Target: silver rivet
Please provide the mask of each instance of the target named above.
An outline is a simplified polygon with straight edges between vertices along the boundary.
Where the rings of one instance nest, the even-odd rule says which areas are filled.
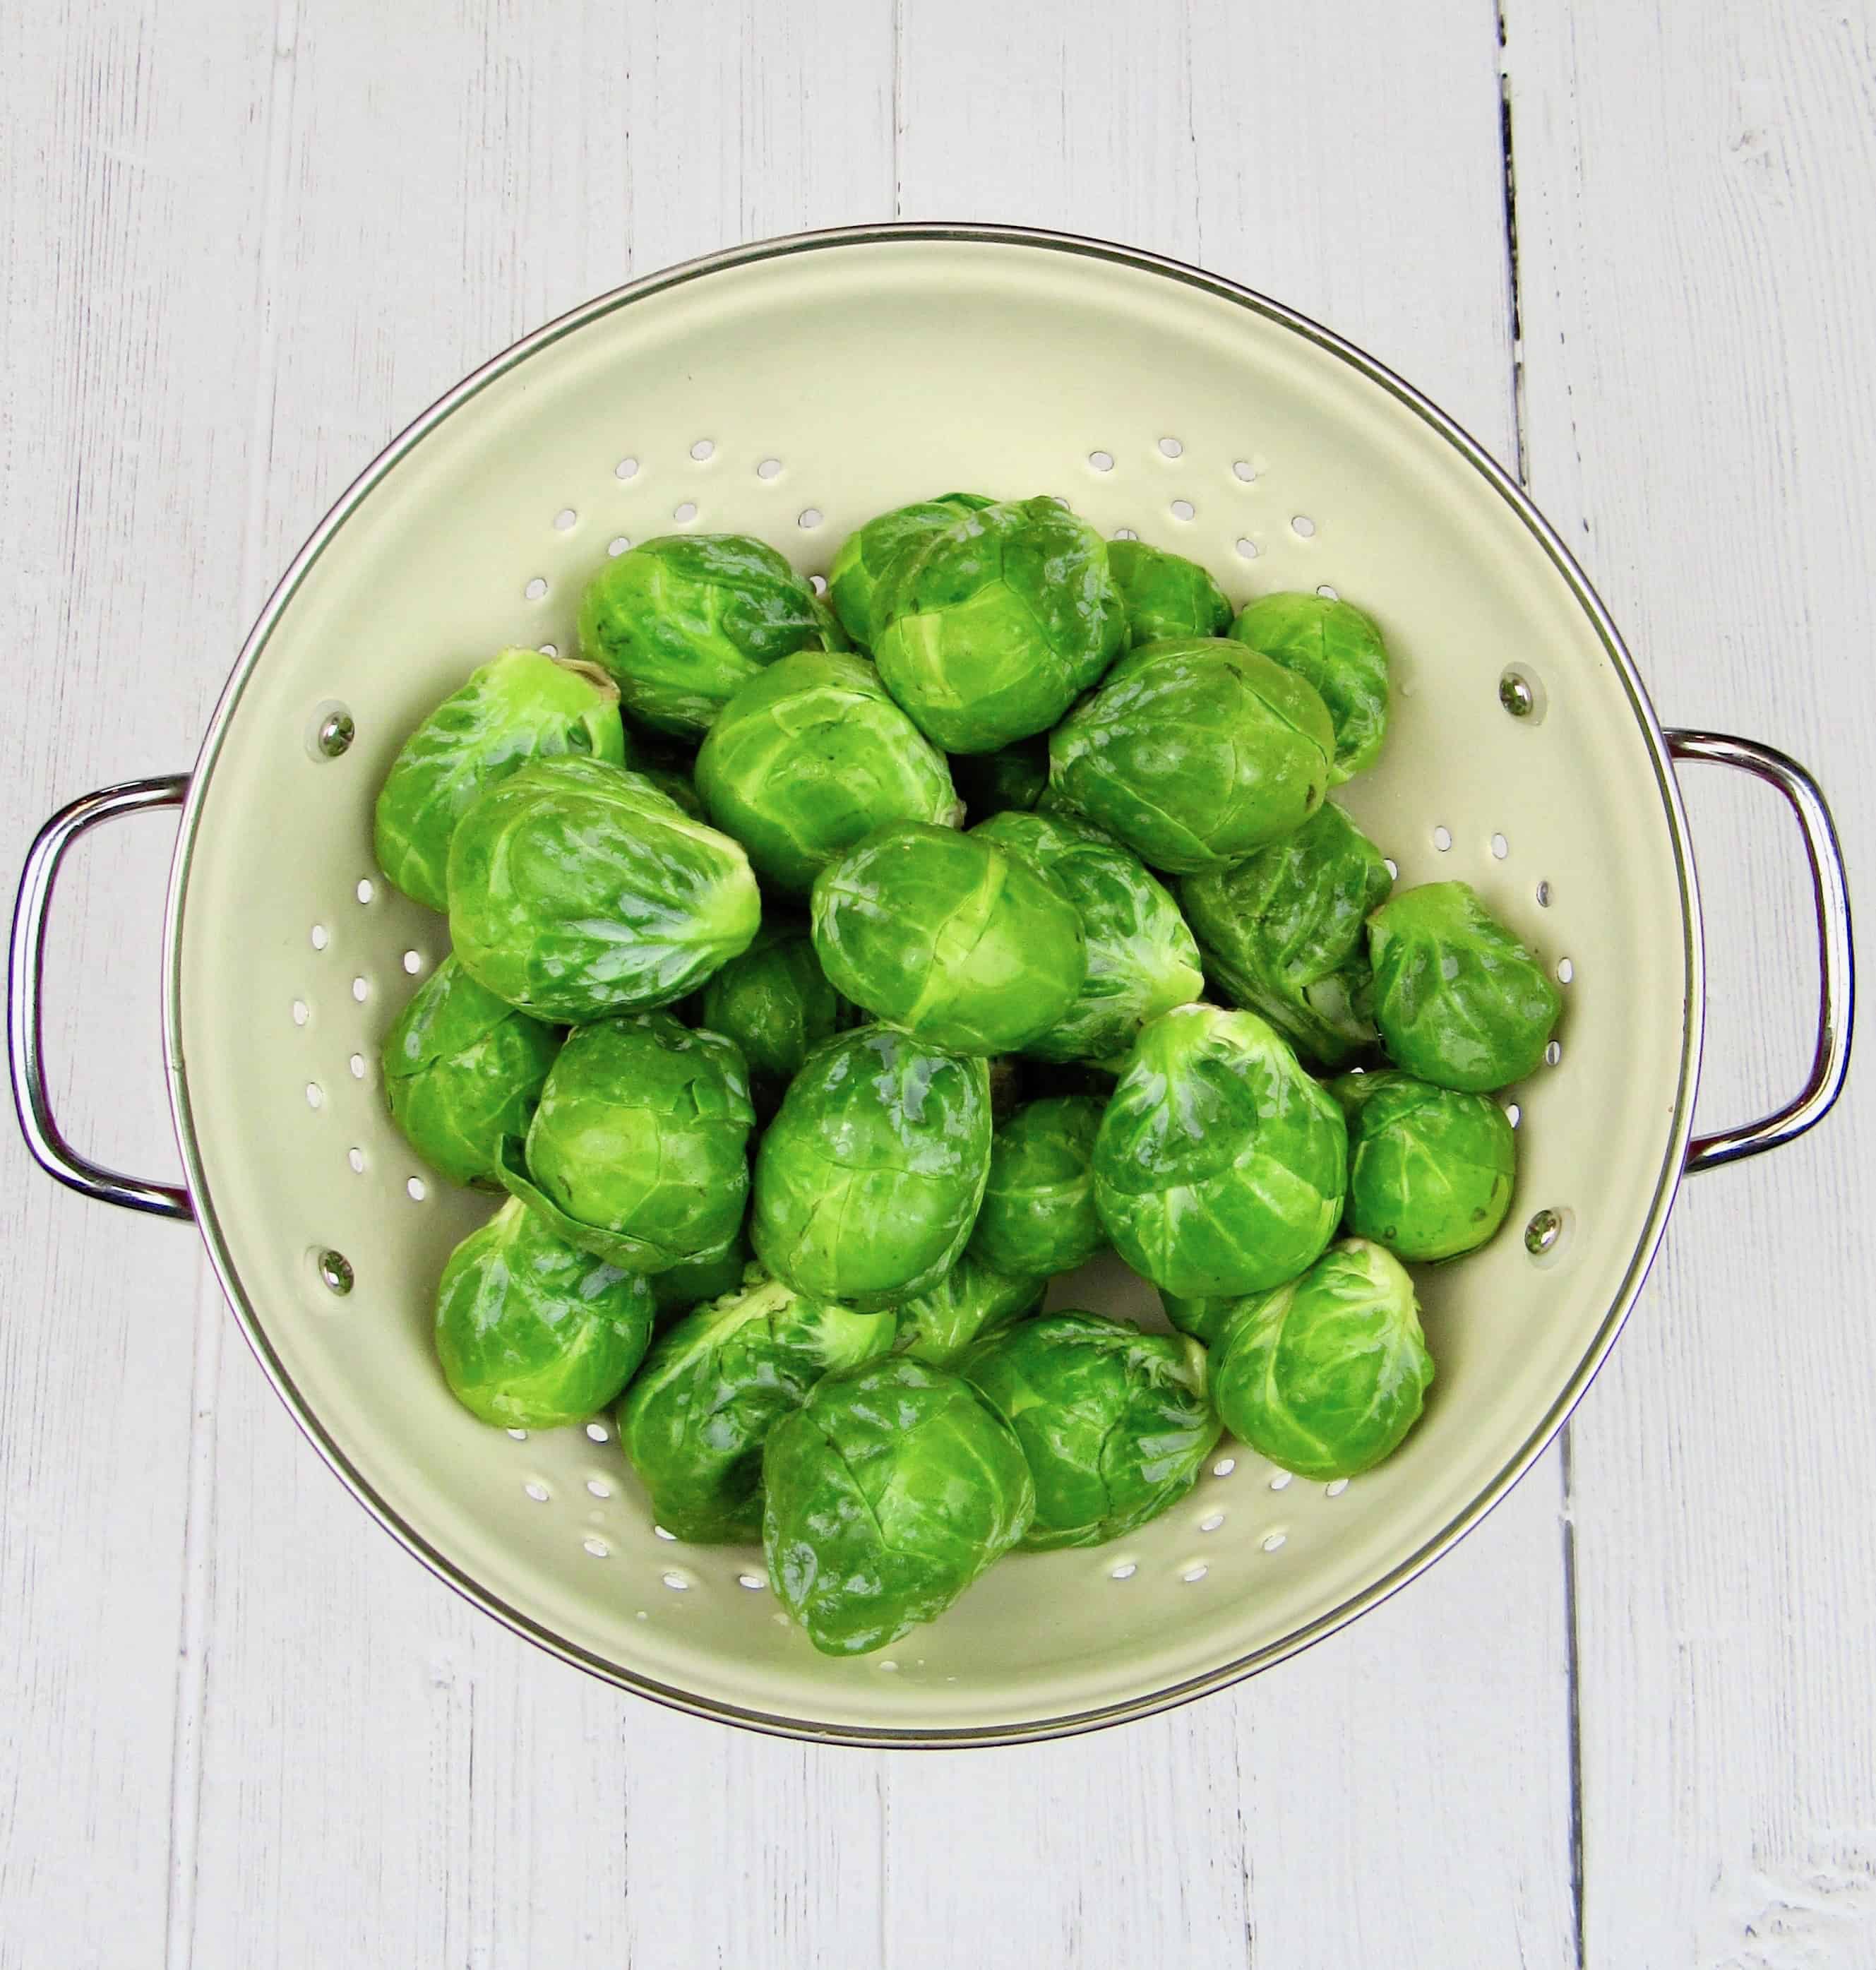
[[[1536,696],[1528,680],[1516,671],[1507,670],[1501,677],[1499,685],[1499,697],[1502,706],[1511,716],[1521,719],[1529,717],[1536,708]]]
[[[319,1253],[316,1263],[320,1278],[327,1288],[337,1297],[350,1294],[354,1285],[354,1270],[347,1258],[337,1250],[328,1249]]]
[[[1536,1212],[1528,1222],[1525,1230],[1524,1241],[1528,1252],[1535,1256],[1547,1253],[1555,1247],[1562,1231],[1562,1219],[1559,1211],[1546,1207]]]
[[[350,714],[340,709],[329,712],[321,721],[316,733],[316,744],[320,754],[329,759],[340,758],[349,749],[356,736],[356,725]]]

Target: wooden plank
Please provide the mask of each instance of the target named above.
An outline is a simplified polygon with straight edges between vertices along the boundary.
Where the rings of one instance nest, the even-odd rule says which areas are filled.
[[[726,1732],[625,1698],[551,1661],[470,1610],[384,1539],[310,1456],[242,1347],[227,1347],[217,1397],[213,1530],[193,1949],[197,1962],[284,1965],[740,1961],[868,1961],[879,1936],[878,1812],[870,1780],[851,1761]],[[363,0],[282,15],[269,138],[288,185],[262,296],[278,338],[253,447],[258,549],[249,606],[350,475],[426,401],[525,329],[632,274],[749,236],[886,211],[890,185],[890,15],[846,0],[808,7],[545,11],[493,0],[431,0],[390,16]]]
[[[1798,753],[1835,794],[1853,878],[1876,852],[1865,785],[1876,722],[1867,656],[1876,401],[1866,353],[1876,285],[1867,219],[1876,171],[1869,8],[1648,7],[1585,0],[1566,11],[1514,4],[1507,9],[1530,477],[1542,503],[1577,545],[1628,636],[1664,716],[1757,735]],[[1858,1203],[1876,1152],[1869,1109],[1855,1097],[1817,1136],[1769,1158],[1687,1185],[1653,1285],[1573,1427],[1588,1956],[1592,1966],[1876,1965],[1876,1722],[1869,1700],[1876,1557],[1868,1424],[1876,1385],[1867,1315],[1872,1234]],[[1802,1077],[1813,979],[1808,893],[1790,823],[1768,795],[1722,784],[1711,770],[1686,775],[1706,899],[1711,1017],[1700,1115],[1709,1126],[1761,1110]]]
[[[1237,1692],[1116,1734],[996,1757],[896,1764],[887,1774],[889,1962],[922,1970],[961,1960],[961,1938],[986,1962],[1292,1965],[1572,1963],[1569,1712],[1558,1461],[1553,1455],[1462,1551],[1358,1628]],[[1205,4],[1177,10],[911,0],[903,10],[899,180],[907,216],[1009,219],[1129,240],[1198,260],[1312,312],[1396,363],[1506,457],[1514,441],[1497,117],[1497,42],[1488,12],[1455,3],[1412,13],[1345,5],[1277,10]]]
[[[98,783],[187,766],[237,621],[241,428],[257,335],[244,301],[260,217],[256,135],[246,115],[265,78],[265,35],[235,24],[206,45],[190,22],[131,6],[8,11],[0,21],[0,283],[8,380],[0,404],[0,527],[8,563],[0,613],[10,669],[8,771],[0,777],[0,855],[17,869],[33,831],[57,805]],[[201,1247],[190,1230],[84,1201],[44,1178],[7,1127],[0,1159],[0,1659],[7,1692],[0,1731],[0,1965],[160,1962],[170,1919],[173,1775],[187,1764],[176,1696],[196,1671],[187,1645],[184,1543],[206,1495],[191,1450],[192,1383],[200,1390]],[[159,928],[173,829],[161,818],[119,827],[77,852],[57,899],[48,973],[47,1045],[56,1109],[75,1142],[108,1162],[167,1178],[177,1169],[160,1062]]]

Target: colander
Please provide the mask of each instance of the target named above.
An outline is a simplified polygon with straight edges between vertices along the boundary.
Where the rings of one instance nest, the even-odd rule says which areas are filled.
[[[1660,728],[1614,626],[1556,535],[1475,442],[1379,363],[1290,310],[1186,266],[1099,242],[1015,229],[903,224],[746,246],[632,284],[545,327],[465,380],[396,440],[345,495],[286,572],[243,649],[192,773],[93,793],[48,822],[27,863],[13,928],[9,1045],[23,1129],[45,1169],[94,1198],[197,1221],[231,1305],[262,1364],[307,1435],[370,1512],[439,1575],[536,1643],[625,1687],[701,1715],[816,1739],[950,1746],[1055,1735],[1156,1710],[1274,1663],[1374,1604],[1457,1540],[1539,1455],[1608,1351],[1643,1280],[1682,1173],[1767,1149],[1813,1126],[1839,1093],[1849,1053],[1852,979],[1845,880],[1828,811],[1806,774],[1766,746]],[[403,735],[480,660],[505,644],[571,652],[583,585],[629,542],[683,528],[754,533],[820,575],[847,531],[884,509],[947,488],[1062,496],[1099,527],[1199,558],[1239,602],[1272,589],[1344,590],[1379,616],[1396,661],[1393,729],[1381,764],[1343,795],[1408,883],[1465,879],[1562,980],[1566,1009],[1546,1066],[1506,1096],[1521,1150],[1513,1220],[1484,1253],[1420,1277],[1437,1377],[1424,1422],[1384,1467],[1347,1484],[1295,1481],[1227,1439],[1192,1495],[1116,1545],[1006,1560],[941,1620],[870,1660],[823,1660],[777,1610],[756,1549],[688,1547],[660,1534],[605,1418],[549,1435],[488,1430],[450,1398],[428,1338],[433,1286],[448,1250],[492,1208],[425,1170],[388,1123],[377,1077],[379,1043],[408,991],[445,954],[444,923],[394,893],[372,865],[372,800]],[[44,923],[60,856],[83,832],[121,814],[180,806],[164,961],[165,1052],[184,1184],[146,1182],[102,1169],[64,1141],[48,1107],[38,1046]],[[1816,1065],[1802,1094],[1774,1116],[1700,1141],[1690,1135],[1702,1022],[1701,916],[1675,761],[1714,760],[1769,779],[1801,824],[1815,884],[1820,985]],[[1159,1321],[1151,1292],[1114,1266],[1058,1285],[1052,1299]]]

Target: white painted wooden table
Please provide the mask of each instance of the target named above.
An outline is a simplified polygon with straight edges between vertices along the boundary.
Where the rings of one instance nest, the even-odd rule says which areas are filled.
[[[1157,1721],[1047,1748],[941,1757],[824,1752],[732,1734],[599,1687],[476,1616],[381,1536],[309,1452],[238,1341],[190,1232],[84,1204],[38,1177],[8,1131],[0,1191],[0,1966],[154,1965],[1003,1966],[1777,1970],[1876,1964],[1876,1380],[1871,1112],[1856,1084],[1825,1131],[1777,1156],[1689,1185],[1644,1303],[1561,1445],[1461,1549],[1376,1615],[1254,1684]],[[1871,870],[1876,440],[1876,11],[1859,0],[814,0],[620,5],[603,0],[76,0],[1,10],[1,619],[10,733],[2,860],[60,801],[96,783],[187,765],[241,635],[292,550],[356,470],[444,386],[525,330],[627,275],[744,238],[894,214],[1025,221],[1110,236],[1198,262],[1313,313],[1406,373],[1521,471],[1601,585],[1668,718],[1743,730],[1796,751],[1834,794],[1854,878]],[[174,1166],[157,1065],[157,930],[166,828],[122,829],[65,886],[53,962],[57,1097],[80,1141],[151,1174]],[[1800,863],[1774,803],[1689,775],[1708,902],[1714,1008],[1702,1115],[1731,1121],[1801,1074],[1809,977]]]

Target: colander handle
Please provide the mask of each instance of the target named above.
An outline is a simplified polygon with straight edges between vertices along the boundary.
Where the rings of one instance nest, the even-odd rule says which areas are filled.
[[[1800,825],[1812,877],[1819,965],[1819,1000],[1816,1047],[1809,1078],[1797,1097],[1770,1115],[1739,1126],[1692,1139],[1684,1169],[1691,1174],[1755,1155],[1791,1141],[1816,1126],[1834,1104],[1843,1087],[1850,1057],[1854,1011],[1854,961],[1847,886],[1840,845],[1829,808],[1815,780],[1800,764],[1774,748],[1735,736],[1683,730],[1666,733],[1670,753],[1676,762],[1715,763],[1747,772],[1775,788],[1792,809]]]
[[[57,813],[41,830],[25,861],[12,922],[8,1000],[8,1042],[11,1084],[21,1128],[32,1157],[51,1176],[87,1197],[160,1216],[187,1220],[193,1216],[189,1195],[180,1187],[142,1180],[109,1169],[84,1156],[68,1143],[51,1111],[44,1078],[42,1039],[42,987],[46,926],[57,874],[66,852],[81,836],[103,822],[146,810],[180,805],[187,790],[188,778],[180,775],[125,782],[86,795]]]

